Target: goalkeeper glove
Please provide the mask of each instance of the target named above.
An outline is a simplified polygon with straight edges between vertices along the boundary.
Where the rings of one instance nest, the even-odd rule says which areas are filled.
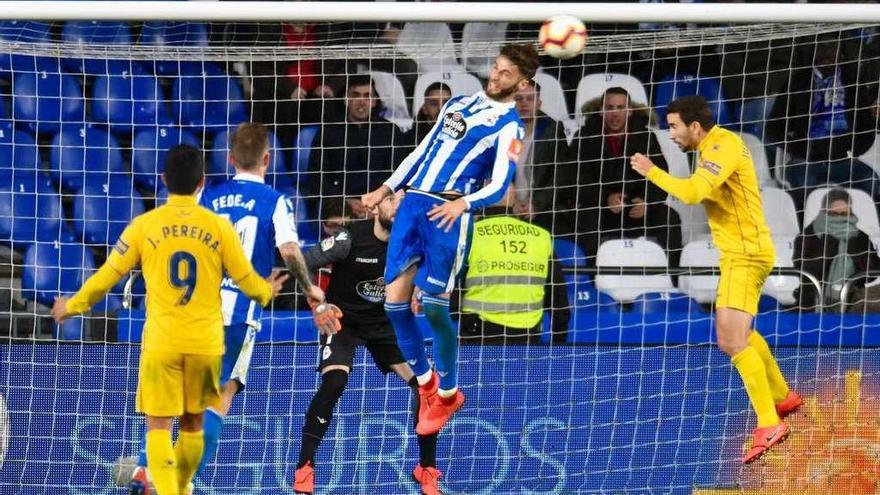
[[[313,312],[313,319],[319,331],[323,335],[333,335],[341,330],[341,325],[340,318],[344,315],[338,306],[326,302],[320,303],[315,303],[309,302]]]

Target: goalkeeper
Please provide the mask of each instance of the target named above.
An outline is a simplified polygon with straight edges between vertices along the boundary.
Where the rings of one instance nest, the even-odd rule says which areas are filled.
[[[392,222],[403,194],[399,193],[386,197],[379,203],[374,220],[355,221],[304,254],[310,270],[314,271],[330,263],[334,266],[327,291],[328,302],[335,304],[345,312],[342,322],[342,332],[322,331],[320,364],[321,384],[309,406],[303,427],[302,442],[294,482],[295,493],[314,494],[314,456],[329,426],[335,405],[345,390],[352,366],[355,351],[358,346],[366,346],[381,373],[393,371],[412,387],[417,397],[418,384],[413,372],[400,351],[394,331],[383,308],[385,297],[384,275],[387,246]],[[418,435],[420,459],[412,474],[421,487],[421,494],[440,495],[438,484],[440,474],[435,465],[437,434]]]
[[[250,297],[266,306],[278,292],[288,276],[271,273],[265,281],[257,274],[245,255],[238,237],[229,222],[197,205],[195,194],[204,184],[204,167],[200,150],[181,144],[168,151],[163,178],[170,194],[167,204],[135,218],[121,235],[105,263],[72,298],[58,297],[53,305],[52,316],[58,322],[87,311],[122,277],[140,263],[143,271],[147,290],[147,317],[144,327],[136,406],[137,411],[146,414],[146,456],[158,495],[177,495],[185,492],[201,460],[203,451],[203,413],[207,407],[218,407],[220,400],[219,377],[224,344],[220,289],[224,271]],[[180,417],[177,444],[172,444],[172,426],[174,417]]]
[[[644,155],[637,153],[630,158],[632,168],[665,191],[687,204],[704,203],[715,246],[721,251],[720,272],[716,303],[716,331],[719,348],[732,358],[732,363],[741,376],[753,408],[757,414],[758,424],[753,434],[753,442],[742,461],[747,464],[755,461],[788,436],[790,428],[781,420],[803,405],[802,397],[790,389],[764,338],[751,327],[763,285],[774,265],[775,249],[762,209],[762,202],[754,165],[749,150],[738,135],[715,125],[709,105],[702,96],[686,96],[670,103],[667,116],[671,139],[684,151],[698,151],[699,160],[696,172],[688,178],[675,178],[656,166]]]

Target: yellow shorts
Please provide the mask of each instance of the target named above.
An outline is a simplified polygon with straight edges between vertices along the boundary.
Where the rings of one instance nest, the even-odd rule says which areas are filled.
[[[156,417],[180,417],[184,412],[195,414],[203,412],[208,407],[217,407],[221,404],[219,382],[221,363],[221,356],[185,354],[149,351],[142,354],[140,360],[138,389],[136,403],[137,412]]]
[[[774,265],[775,257],[773,253],[755,255],[722,255],[720,262],[720,279],[717,287],[716,308],[726,307],[740,310],[753,315],[757,315],[758,303],[764,284]]]

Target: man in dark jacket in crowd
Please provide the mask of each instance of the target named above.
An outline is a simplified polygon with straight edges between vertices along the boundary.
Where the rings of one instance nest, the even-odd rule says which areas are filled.
[[[815,290],[808,286],[801,287],[800,299],[802,307],[811,308],[820,305],[828,309],[840,309],[840,293],[845,280],[856,280],[855,287],[862,288],[867,280],[860,280],[868,270],[880,270],[880,260],[868,235],[858,229],[856,225],[858,220],[851,210],[849,193],[843,189],[831,189],[825,197],[825,207],[797,239],[794,246],[795,266],[815,276],[821,283],[823,292],[821,304],[815,300]],[[852,301],[859,298],[848,298]]]
[[[418,145],[427,135],[437,121],[440,112],[443,106],[452,96],[452,92],[448,85],[439,81],[429,85],[424,92],[424,101],[415,117],[412,129],[408,132],[408,136],[414,146]]]
[[[572,184],[578,184],[574,202],[578,211],[576,228],[577,240],[591,260],[604,240],[644,237],[657,243],[666,249],[671,266],[677,266],[681,245],[680,219],[676,213],[665,204],[666,194],[656,186],[643,180],[629,165],[629,157],[636,153],[647,154],[653,163],[664,170],[668,169],[658,141],[648,127],[652,115],[649,108],[634,107],[626,90],[617,86],[607,89],[603,96],[585,104],[587,119],[574,143],[578,158],[578,170],[574,176],[571,169],[557,178],[557,186],[566,191],[571,202]]]
[[[375,189],[384,182],[411,148],[407,143],[405,136],[394,124],[378,116],[377,109],[379,100],[374,90],[372,81],[368,75],[353,75],[349,79],[344,116],[329,116],[316,135],[310,157],[307,187],[311,196],[318,195],[322,198],[345,197],[353,218],[365,218],[367,214],[360,203],[360,195]]]

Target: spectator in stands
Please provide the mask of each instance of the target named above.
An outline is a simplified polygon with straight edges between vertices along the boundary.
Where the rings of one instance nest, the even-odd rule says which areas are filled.
[[[540,88],[533,80],[527,88],[519,91],[515,98],[515,102],[518,113],[525,125],[523,145],[517,165],[513,185],[515,197],[514,212],[553,232],[567,233],[571,231],[563,227],[563,212],[555,207],[554,179],[557,172],[557,167],[564,167],[568,163],[574,163],[566,138],[563,126],[541,111]]]
[[[481,344],[540,344],[544,309],[551,311],[552,322],[551,329],[553,343],[566,343],[570,313],[567,291],[560,265],[552,256],[552,238],[547,230],[514,216],[504,206],[485,209],[485,215],[474,223],[474,235],[460,294],[451,298],[455,302],[461,301],[460,338],[462,343]]]
[[[424,102],[415,116],[415,120],[413,128],[409,131],[414,145],[416,145],[422,141],[437,121],[440,112],[443,106],[452,96],[451,89],[445,84],[438,81],[428,86],[424,93]]]
[[[814,308],[820,305],[826,309],[840,309],[841,288],[846,280],[856,280],[855,288],[862,289],[869,279],[864,274],[870,270],[880,269],[880,258],[867,234],[859,230],[856,225],[858,220],[851,210],[850,197],[845,189],[831,189],[825,197],[825,207],[795,241],[794,251],[796,267],[816,277],[821,283],[823,292],[821,303],[817,302],[815,291],[807,285],[801,287],[799,299],[803,308]],[[864,290],[861,289],[862,296],[849,297],[850,301],[864,299]],[[862,312],[864,306],[857,306],[852,309]]]
[[[578,184],[576,202],[578,210],[576,230],[578,241],[592,260],[600,244],[604,240],[643,237],[656,242],[665,248],[670,260],[670,266],[677,266],[681,245],[680,219],[676,213],[665,204],[666,195],[659,187],[643,180],[629,165],[629,157],[636,153],[646,153],[655,165],[666,171],[668,168],[656,137],[648,128],[649,123],[656,122],[656,117],[649,108],[632,104],[626,89],[612,86],[600,97],[586,103],[584,108],[587,119],[575,141],[580,175],[559,177],[562,187],[567,184]]]
[[[776,100],[771,117],[767,124],[768,142],[783,147],[791,158],[784,170],[784,177],[793,189],[796,202],[802,205],[810,189],[834,183],[864,190],[879,200],[877,178],[871,167],[857,158],[870,148],[876,134],[877,117],[870,111],[877,98],[871,85],[876,86],[879,77],[875,70],[860,68],[859,59],[845,57],[835,33],[835,38],[825,38],[816,43],[805,43],[799,57],[796,55],[787,86]]]
[[[361,195],[380,186],[409,151],[404,134],[394,125],[378,116],[378,100],[371,79],[368,75],[354,75],[349,78],[349,82],[343,115],[327,114],[315,138],[309,164],[310,199],[314,201],[319,194],[321,198],[344,197],[353,218],[366,218],[366,213],[359,199]]]
[[[350,219],[344,211],[346,203],[342,198],[337,197],[335,198],[329,198],[322,200],[321,205],[322,238],[335,236],[343,226],[348,223]]]

